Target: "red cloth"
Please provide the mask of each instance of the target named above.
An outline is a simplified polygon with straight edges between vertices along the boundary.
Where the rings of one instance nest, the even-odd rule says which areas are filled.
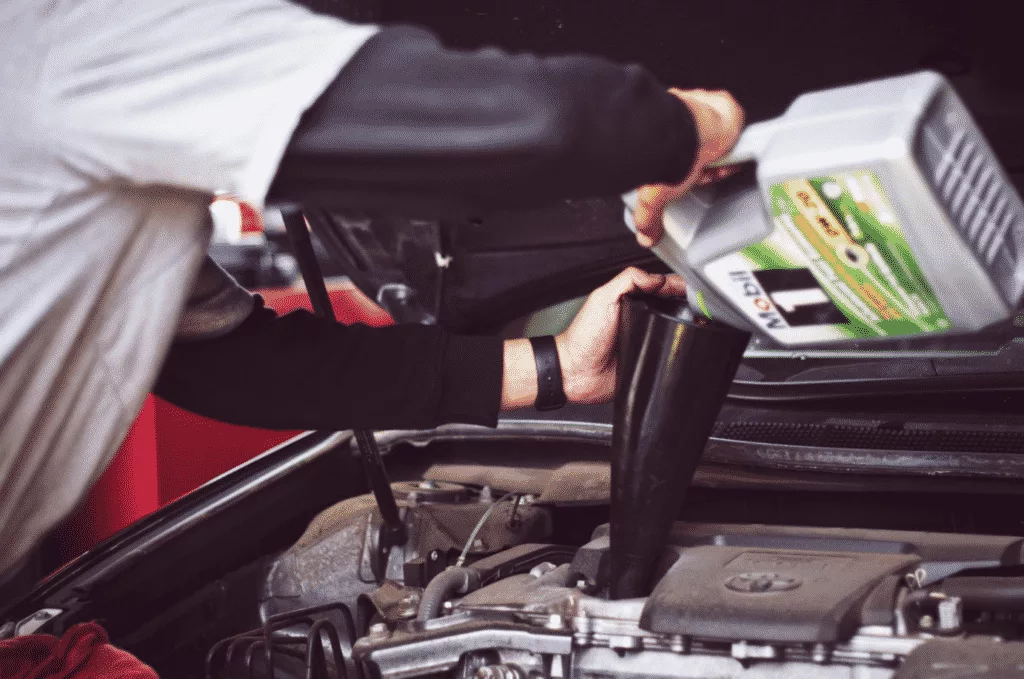
[[[82,623],[73,626],[60,638],[44,634],[23,636],[0,642],[0,679],[159,679],[155,671],[127,652],[111,646],[105,630],[95,623]]]

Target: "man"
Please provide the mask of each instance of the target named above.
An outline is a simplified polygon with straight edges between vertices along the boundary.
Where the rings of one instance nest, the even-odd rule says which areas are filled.
[[[736,142],[743,113],[728,94],[667,91],[642,69],[586,57],[540,58],[488,50],[471,53],[446,51],[425,30],[354,25],[314,14],[282,0],[28,0],[0,6],[0,572],[10,568],[78,501],[109,460],[158,374],[208,244],[210,197],[221,190],[260,206],[266,201],[336,200],[350,205],[429,204],[436,199],[478,205],[528,204],[561,197],[619,193],[647,183],[636,216],[642,244],[656,243],[664,201],[711,176],[704,168]],[[265,356],[317,337],[317,357],[292,371],[291,387],[317,385],[332,396],[304,419],[262,422],[267,427],[423,426],[448,421],[494,423],[498,408],[530,405],[538,382],[529,343],[449,336],[438,328],[347,329],[281,319],[243,301],[231,322],[182,342],[174,352],[217,367],[217,343],[239,341]],[[615,292],[630,288],[678,290],[678,284],[632,272],[598,298],[600,337],[612,337]],[[567,390],[582,380],[571,367],[593,347],[580,329],[560,343]],[[219,414],[190,384],[174,383],[173,356],[160,389],[200,412]],[[609,371],[594,372],[604,387],[585,390],[587,399],[606,398]],[[396,380],[366,392],[382,370]],[[232,294],[222,284],[212,294]]]

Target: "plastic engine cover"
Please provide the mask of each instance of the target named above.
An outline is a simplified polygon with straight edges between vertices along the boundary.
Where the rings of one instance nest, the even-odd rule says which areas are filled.
[[[679,550],[679,557],[654,589],[642,613],[639,627],[654,632],[708,638],[790,642],[824,643],[841,641],[859,626],[861,605],[879,583],[889,575],[909,572],[920,559],[915,554],[837,553],[721,546],[702,546]]]

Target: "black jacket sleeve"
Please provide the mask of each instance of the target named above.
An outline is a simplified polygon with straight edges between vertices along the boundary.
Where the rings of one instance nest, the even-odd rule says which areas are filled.
[[[403,26],[387,28],[367,42],[303,117],[287,149],[270,192],[271,200],[337,201],[350,206],[402,197],[412,200],[442,196],[476,206],[513,207],[535,205],[557,199],[621,194],[642,184],[681,182],[691,169],[697,149],[695,125],[689,109],[642,67],[617,64],[597,57],[512,55],[492,48],[473,52],[445,49],[427,30]]]
[[[502,378],[502,342],[499,338],[454,336],[435,326],[411,325],[371,328],[361,325],[344,326],[300,310],[278,318],[257,296],[255,309],[242,324],[224,336],[196,341],[178,341],[172,346],[154,390],[157,395],[185,409],[226,422],[272,429],[429,428],[449,422],[495,426],[500,406]]]

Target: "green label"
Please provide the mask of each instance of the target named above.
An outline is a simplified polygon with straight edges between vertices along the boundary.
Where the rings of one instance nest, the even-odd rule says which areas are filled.
[[[712,318],[711,312],[707,304],[703,291],[697,289],[695,295],[696,302],[701,312],[708,318]]]
[[[912,254],[877,176],[865,170],[807,179],[794,179],[772,185],[769,192],[776,231],[763,241],[709,264],[704,271],[753,321],[783,343],[825,342],[842,339],[914,335],[948,330],[950,322]]]

